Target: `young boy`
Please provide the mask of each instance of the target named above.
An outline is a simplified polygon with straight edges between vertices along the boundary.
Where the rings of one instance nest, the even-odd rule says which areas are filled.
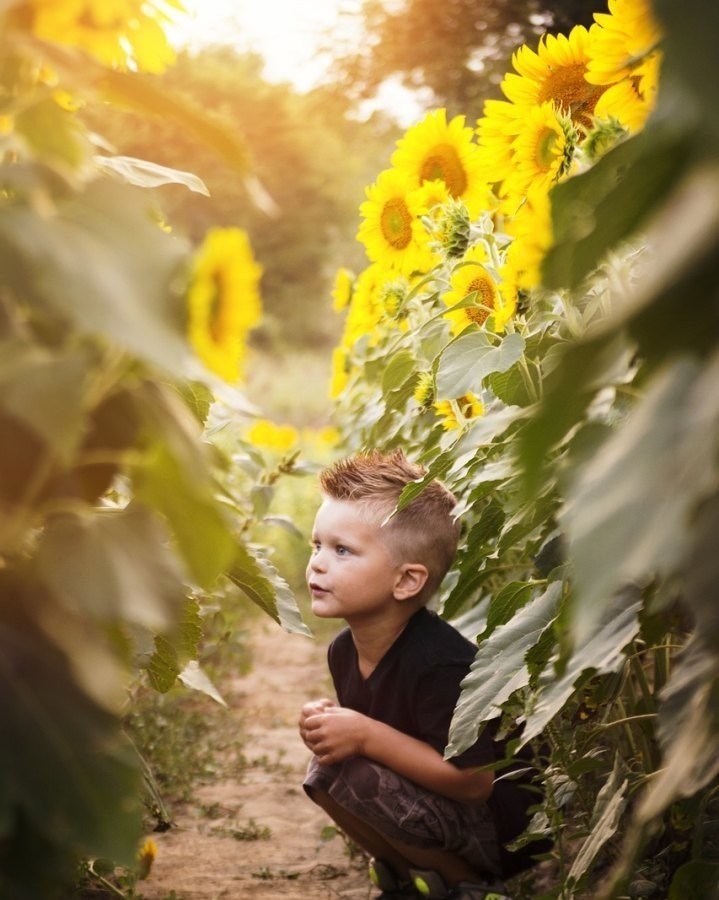
[[[371,855],[370,876],[386,898],[419,897],[485,900],[504,897],[501,881],[511,856],[500,844],[516,837],[527,825],[526,809],[536,800],[514,780],[495,780],[492,772],[478,768],[505,756],[486,727],[475,746],[447,762],[443,757],[453,710],[477,648],[426,606],[454,559],[460,529],[452,514],[456,498],[436,480],[401,512],[389,518],[404,487],[425,474],[399,451],[384,455],[376,451],[341,461],[323,472],[320,481],[324,500],[316,516],[307,576],[315,616],[344,619],[348,626],[331,643],[327,657],[339,703],[324,698],[304,705],[299,722],[300,736],[313,754],[304,786],[311,799],[322,807],[344,832]]]

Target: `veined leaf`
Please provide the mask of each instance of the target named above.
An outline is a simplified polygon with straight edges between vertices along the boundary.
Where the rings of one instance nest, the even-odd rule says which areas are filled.
[[[124,156],[104,156],[96,155],[93,160],[100,170],[123,181],[140,187],[151,188],[167,184],[179,184],[183,185],[193,192],[209,196],[209,192],[202,179],[192,173],[178,170],[140,159]]]
[[[219,704],[223,706],[227,707],[227,703],[207,674],[200,666],[196,660],[191,660],[179,674],[179,678],[185,686],[205,694]]]
[[[617,753],[611,775],[598,793],[589,828],[591,832],[578,851],[569,873],[569,878],[576,882],[585,874],[603,846],[616,832],[628,801],[627,792],[628,781],[624,775],[624,767]]]
[[[95,618],[108,620],[125,619],[156,631],[166,628],[177,616],[185,591],[179,567],[174,556],[167,548],[167,535],[159,520],[139,504],[132,504],[127,509],[77,515],[69,513],[55,516],[48,521],[38,553],[38,568],[41,579],[53,595],[62,602]]]
[[[441,356],[437,376],[437,393],[440,398],[457,398],[471,392],[477,393],[481,387],[483,379],[492,373],[505,372],[517,362],[524,350],[524,339],[517,333],[508,334],[496,348],[482,332],[474,332],[460,337],[448,346]]]
[[[402,350],[391,357],[389,361],[383,360],[381,383],[382,387],[382,392],[385,398],[392,392],[400,388],[415,371],[417,368],[417,362],[413,354],[406,350]]]
[[[551,719],[559,712],[572,695],[579,679],[586,673],[603,674],[615,671],[625,663],[624,649],[639,631],[638,615],[641,604],[641,598],[637,589],[629,587],[617,594],[610,605],[603,610],[601,618],[592,632],[583,643],[577,645],[561,677],[546,673],[540,679],[540,693],[533,712],[527,717],[527,723],[521,737],[523,745],[540,733]]]
[[[228,578],[248,596],[252,601],[269,615],[288,632],[311,636],[311,632],[302,621],[295,599],[287,584],[279,575],[276,569],[266,560],[258,556],[253,556],[247,548],[240,545],[237,549],[237,553],[233,567],[228,573]]]
[[[497,627],[510,621],[518,610],[522,608],[531,598],[536,589],[536,585],[531,582],[509,582],[490,602],[485,630],[477,637],[478,644],[486,640]]]
[[[21,611],[30,601],[21,604],[15,591],[12,603],[0,603],[0,705],[4,722],[0,737],[0,770],[3,774],[3,789],[0,793],[0,821],[12,819],[14,823],[20,809],[39,833],[73,853],[89,857],[108,857],[123,865],[133,864],[140,835],[139,773],[135,755],[121,734],[117,720],[90,700],[72,678],[69,662]],[[6,594],[6,585],[0,585],[0,595]]]
[[[556,615],[562,591],[561,583],[556,582],[549,585],[543,594],[524,606],[507,624],[498,626],[481,645],[469,673],[462,682],[462,692],[451,723],[448,746],[445,750],[445,759],[460,754],[475,742],[483,723],[500,714],[502,705],[518,688],[527,686],[530,676],[523,659],[527,652],[540,638],[547,626]]]
[[[148,676],[154,689],[162,693],[167,692],[176,682],[189,662],[196,659],[202,635],[202,629],[199,605],[196,600],[188,600],[185,604],[179,626],[165,634],[156,636],[154,641],[155,649],[147,665]]]

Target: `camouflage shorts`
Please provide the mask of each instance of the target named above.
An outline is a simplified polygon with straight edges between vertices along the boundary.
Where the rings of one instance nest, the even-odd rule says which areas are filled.
[[[311,798],[313,790],[324,792],[351,814],[382,834],[410,845],[424,848],[441,849],[454,853],[480,872],[491,874],[500,872],[499,848],[494,823],[488,806],[483,803],[472,804],[455,801],[425,789],[385,767],[357,755],[332,766],[319,765],[315,756],[310,762],[303,786]]]

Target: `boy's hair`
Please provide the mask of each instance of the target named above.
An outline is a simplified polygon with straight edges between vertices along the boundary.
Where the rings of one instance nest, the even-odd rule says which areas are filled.
[[[437,480],[430,481],[418,497],[387,521],[394,509],[405,486],[422,478],[427,473],[424,467],[408,461],[401,449],[385,454],[376,449],[338,461],[320,473],[320,484],[323,494],[331,499],[357,502],[367,509],[370,515],[379,519],[386,534],[393,554],[405,562],[420,562],[426,566],[430,575],[418,598],[424,605],[430,599],[454,560],[459,536],[459,522],[451,515],[457,501],[454,495]]]

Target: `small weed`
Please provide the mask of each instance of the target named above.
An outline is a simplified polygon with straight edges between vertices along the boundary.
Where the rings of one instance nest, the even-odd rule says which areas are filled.
[[[261,825],[251,818],[243,827],[217,827],[212,829],[210,833],[213,835],[225,837],[231,837],[239,841],[247,841],[268,840],[272,837],[272,833],[269,827]]]

